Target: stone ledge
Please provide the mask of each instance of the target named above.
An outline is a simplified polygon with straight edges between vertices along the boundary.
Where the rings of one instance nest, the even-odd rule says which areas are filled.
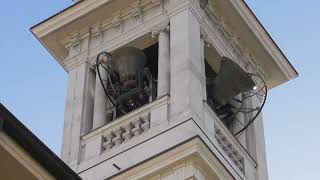
[[[254,168],[258,166],[256,162],[247,151],[241,144],[229,131],[222,123],[217,116],[211,109],[207,104],[208,103],[204,102],[204,108],[214,121],[214,137],[219,145],[221,149],[226,155],[239,169],[243,174],[245,171],[245,161],[248,161]]]
[[[84,141],[86,141],[95,136],[102,134],[104,134],[104,132],[108,132],[113,130],[111,129],[120,129],[118,128],[123,127],[127,124],[134,119],[138,119],[140,117],[144,115],[142,114],[150,113],[153,109],[157,109],[158,107],[168,103],[169,97],[170,96],[164,96],[160,98],[133,111],[125,115],[120,117],[121,118],[116,119],[110,123],[109,123],[94,130],[87,134],[82,136],[81,139]]]

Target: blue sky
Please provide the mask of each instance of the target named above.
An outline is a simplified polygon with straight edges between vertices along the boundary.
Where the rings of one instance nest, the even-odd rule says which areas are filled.
[[[312,0],[262,0],[258,1],[248,0],[248,4],[276,42],[299,72],[298,78],[270,91],[267,103],[264,110],[264,119],[269,177],[273,180],[284,180],[319,179],[318,171],[320,159],[320,134],[318,128],[320,127],[319,108],[320,97],[319,93],[320,85],[319,54],[320,30],[320,1]],[[30,32],[28,28],[72,4],[71,0],[61,0],[57,1],[47,0],[29,0],[27,1],[5,1],[1,3],[2,7],[0,13],[0,55],[0,101],[12,112],[47,145],[56,153],[60,154],[62,134],[64,109],[66,95],[67,75],[60,66],[42,46]]]

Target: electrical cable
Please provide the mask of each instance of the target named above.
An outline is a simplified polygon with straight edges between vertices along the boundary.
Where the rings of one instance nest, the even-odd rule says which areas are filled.
[[[101,55],[102,55],[106,56],[109,61],[111,57],[111,54],[107,52],[102,52],[98,54],[96,60],[96,68],[99,79],[102,86],[105,94],[112,104],[116,109],[118,111],[124,115],[125,114],[127,113],[120,109],[119,108],[110,96],[106,89],[106,87],[104,85],[103,81],[101,77],[100,69],[99,68],[100,64],[99,60]]]
[[[256,75],[254,76],[258,76],[262,81],[265,85],[266,90],[265,93],[265,97],[263,102],[259,110],[255,116],[241,129],[236,133],[233,135],[236,136],[241,133],[251,125],[255,120],[260,113],[262,109],[263,108],[267,98],[267,93],[268,89],[264,80],[258,75]]]

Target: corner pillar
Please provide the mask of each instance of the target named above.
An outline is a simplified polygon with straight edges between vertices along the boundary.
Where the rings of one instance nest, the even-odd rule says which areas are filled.
[[[202,88],[204,81],[203,76],[202,57],[200,41],[200,24],[190,9],[186,9],[170,17],[170,112],[170,119],[174,121],[177,120],[184,120],[190,118],[197,120],[203,120],[203,88]]]
[[[63,140],[61,153],[61,157],[71,168],[75,169],[78,163],[79,157],[80,137],[86,132],[86,128],[90,126],[92,115],[92,105],[93,101],[92,92],[92,86],[91,88],[93,78],[88,63],[83,63],[69,70],[68,74],[69,78],[68,83],[67,98],[65,110],[65,117],[63,133]]]

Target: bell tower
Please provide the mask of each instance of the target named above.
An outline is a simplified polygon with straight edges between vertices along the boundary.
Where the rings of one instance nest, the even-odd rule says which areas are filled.
[[[209,179],[223,180],[227,179],[264,180],[268,178],[262,116],[261,111],[269,90],[296,77],[298,74],[256,18],[244,1],[226,0],[76,0],[73,5],[31,28],[32,32],[65,70],[68,74],[68,85],[64,124],[63,139],[61,158],[77,173],[84,179]]]

